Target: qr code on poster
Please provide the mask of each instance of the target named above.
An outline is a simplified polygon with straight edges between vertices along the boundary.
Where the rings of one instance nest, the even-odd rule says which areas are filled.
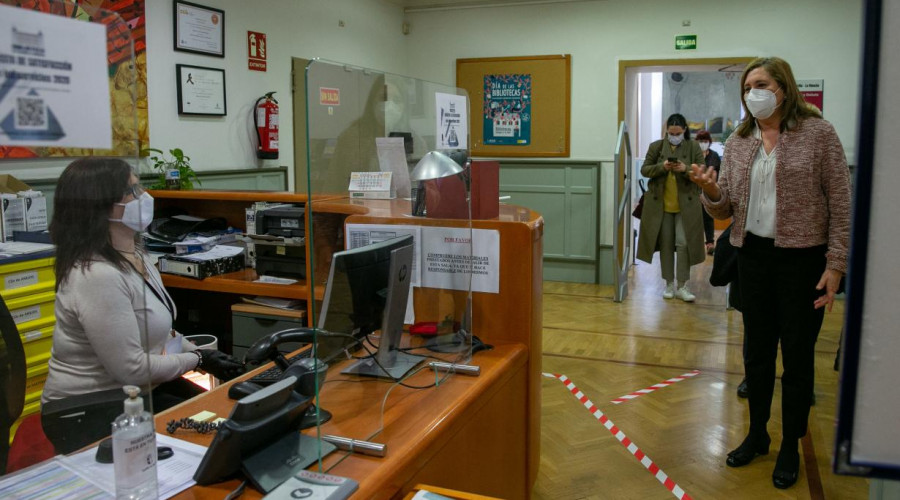
[[[45,130],[47,127],[47,110],[43,99],[39,97],[18,97],[16,102],[15,125],[17,129],[34,129]]]

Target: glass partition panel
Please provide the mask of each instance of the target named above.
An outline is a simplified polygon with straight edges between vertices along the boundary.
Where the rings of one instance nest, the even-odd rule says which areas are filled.
[[[315,300],[309,324],[317,330],[317,359],[329,365],[327,378],[320,388],[319,402],[331,412],[331,419],[320,427],[320,434],[385,444],[416,432],[409,428],[409,397],[418,398],[426,405],[438,399],[472,357],[471,294],[473,236],[469,198],[468,97],[464,89],[324,60],[312,60],[305,69],[306,115],[294,119],[306,119],[308,179],[307,230],[311,274],[306,281]],[[328,471],[348,455],[340,451],[322,461]]]
[[[141,129],[146,136],[146,78],[143,36],[143,5],[130,5],[118,12],[95,7],[96,2],[75,3],[64,1],[18,2],[0,1],[0,158],[3,235],[0,245],[0,333],[0,473],[0,498],[17,498],[36,485],[55,491],[65,479],[84,494],[115,495],[120,490],[157,496],[155,429],[152,413],[177,403],[183,394],[161,390],[198,364],[197,354],[173,352],[187,347],[170,341],[175,311],[152,260],[140,243],[140,233],[153,216],[153,201],[140,185],[137,167]],[[45,181],[56,181],[54,200],[49,200],[18,179],[45,177],[48,170],[57,172]],[[121,464],[143,463],[134,474],[122,474]],[[98,453],[97,443],[113,433],[113,440]],[[166,392],[170,399],[156,398]]]

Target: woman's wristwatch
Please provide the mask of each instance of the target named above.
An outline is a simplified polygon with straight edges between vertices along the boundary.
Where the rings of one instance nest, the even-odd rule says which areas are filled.
[[[195,370],[200,369],[201,369],[202,365],[203,359],[202,355],[199,349],[198,350],[190,351],[193,353],[197,355],[198,359],[197,365],[195,366]]]

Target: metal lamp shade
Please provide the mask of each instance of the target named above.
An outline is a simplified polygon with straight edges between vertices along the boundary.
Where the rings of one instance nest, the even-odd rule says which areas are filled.
[[[410,175],[410,181],[415,182],[437,179],[445,177],[463,172],[463,168],[448,156],[437,151],[433,151],[426,154],[416,165]]]

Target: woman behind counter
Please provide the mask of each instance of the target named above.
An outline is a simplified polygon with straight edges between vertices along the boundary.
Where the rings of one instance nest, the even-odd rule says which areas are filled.
[[[651,263],[653,255],[659,249],[662,278],[667,282],[663,297],[669,299],[676,297],[692,303],[695,299],[687,284],[690,277],[690,267],[705,261],[702,214],[698,188],[690,181],[688,165],[703,163],[703,157],[699,145],[691,139],[685,118],[679,114],[673,114],[666,120],[667,130],[666,138],[653,142],[648,149],[641,171],[643,176],[650,178],[644,200],[637,254],[638,259]],[[675,278],[677,261],[677,284]]]
[[[225,381],[243,372],[242,364],[217,350],[198,350],[172,329],[176,313],[175,304],[164,288],[160,275],[137,242],[139,233],[147,227],[153,216],[153,198],[141,188],[129,164],[119,159],[85,158],[71,163],[60,176],[55,195],[50,231],[56,249],[56,323],[48,374],[42,395],[42,411],[49,403],[71,397],[134,385],[144,387],[149,381],[153,386],[154,411],[160,411],[202,392],[201,388],[179,377],[186,372],[200,368]],[[65,452],[67,437],[84,432],[76,427],[67,429],[65,422],[49,421],[45,414],[43,426],[59,452]],[[105,423],[107,435],[111,419]]]
[[[728,454],[726,464],[734,468],[749,464],[757,455],[767,454],[771,440],[767,430],[775,384],[777,350],[780,341],[782,354],[782,440],[772,477],[775,488],[788,488],[797,481],[799,469],[798,442],[807,432],[814,377],[814,347],[823,319],[825,306],[829,311],[847,264],[850,221],[850,182],[843,147],[832,125],[821,118],[821,112],[804,102],[788,63],[777,57],[755,59],[747,66],[741,78],[743,104],[748,116],[728,139],[720,179],[712,168],[692,164],[692,177],[704,192],[703,203],[715,219],[734,218],[730,241],[737,249],[745,334],[748,346],[745,368],[749,392],[750,426],[743,444]]]

